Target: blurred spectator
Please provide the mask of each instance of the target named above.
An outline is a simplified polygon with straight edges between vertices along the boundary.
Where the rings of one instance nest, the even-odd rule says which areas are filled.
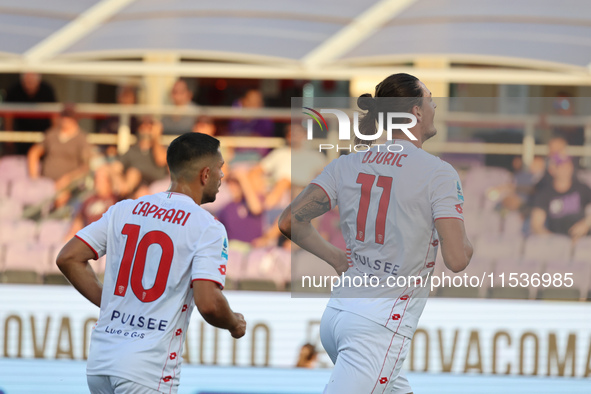
[[[136,104],[136,91],[134,87],[130,86],[120,86],[117,90],[117,104],[124,106],[127,106]],[[120,115],[114,115],[108,117],[100,124],[98,133],[102,134],[118,134],[120,123]],[[110,146],[105,146],[104,151],[108,161],[114,160],[117,155],[117,148],[114,144]],[[136,134],[139,123],[137,117],[131,115],[129,125],[131,134]]]
[[[115,204],[117,200],[113,193],[112,182],[110,175],[106,167],[98,168],[94,175],[94,190],[93,194],[84,200],[74,218],[70,231],[64,240],[66,241],[70,239],[81,229],[91,223],[101,218],[102,214],[107,211],[109,207]]]
[[[121,197],[136,197],[147,194],[147,188],[153,182],[167,177],[166,152],[166,148],[161,144],[162,126],[159,122],[154,122],[149,116],[142,119],[137,132],[137,143],[130,147],[128,151],[116,161],[110,165],[114,179],[114,185],[116,193]]]
[[[231,194],[232,200],[223,208],[218,213],[218,218],[225,226],[227,230],[229,240],[235,240],[250,243],[263,235],[263,231],[262,204],[259,197],[252,188],[245,170],[240,168],[231,171],[231,175],[228,175],[226,182]]]
[[[300,352],[296,366],[298,368],[307,368],[311,369],[315,368],[317,363],[318,353],[314,345],[307,343],[301,347]]]
[[[230,122],[229,127],[229,136],[270,137],[274,136],[274,123],[269,119],[262,119],[235,119]],[[234,103],[234,107],[249,109],[260,109],[264,107],[263,97],[260,91],[256,89],[250,89],[238,100]],[[270,149],[262,148],[237,148],[235,151],[236,154],[234,158],[234,162],[257,161],[268,153]]]
[[[291,201],[290,188],[295,189],[293,194],[298,194],[313,178],[321,172],[326,164],[326,157],[318,152],[305,149],[306,132],[304,128],[299,125],[287,125],[285,129],[285,146],[274,150],[262,159],[260,163],[251,170],[251,181],[259,194],[266,195],[264,206],[265,210],[282,209]]]
[[[487,191],[487,197],[494,201],[501,200],[503,208],[513,211],[522,210],[526,208],[532,197],[536,186],[544,175],[545,169],[545,162],[542,157],[536,156],[529,167],[524,166],[521,156],[515,156],[512,161],[513,173],[513,180],[511,184],[498,186]]]
[[[212,118],[208,116],[199,116],[193,126],[192,131],[198,133],[200,133],[212,136],[216,136],[216,126]]]
[[[574,175],[574,166],[570,157],[563,155],[556,154],[550,158],[548,169],[553,181],[545,185],[540,189],[536,190],[531,217],[531,231],[536,234],[555,233],[569,235],[575,240],[588,234],[591,227],[591,215],[586,215],[585,210],[586,206],[591,203],[591,189],[585,185],[581,184]]]
[[[19,82],[9,89],[5,101],[7,103],[24,103],[28,104],[43,103],[55,103],[56,101],[54,90],[49,84],[41,80],[41,76],[36,73],[25,73],[20,75]],[[9,131],[45,131],[52,127],[52,121],[55,117],[51,119],[42,117],[26,117],[7,115],[5,118],[5,129]],[[6,144],[6,150],[11,153],[26,155],[32,144],[28,143],[19,143],[15,144]]]
[[[29,150],[28,155],[29,174],[32,179],[42,176],[54,180],[58,191],[66,187],[84,175],[88,172],[88,164],[91,148],[87,141],[86,134],[80,128],[74,111],[70,108],[66,108],[61,114],[56,128],[48,130],[42,143],[36,144]],[[62,206],[69,198],[69,193],[61,193],[56,200],[56,207]]]
[[[190,115],[164,115],[161,120],[164,134],[178,135],[189,132],[193,129],[194,121],[194,116]],[[178,79],[174,84],[171,90],[171,97],[173,105],[180,109],[184,109],[186,110],[197,107],[195,103],[192,102],[193,92],[190,90],[186,81],[182,79]]]

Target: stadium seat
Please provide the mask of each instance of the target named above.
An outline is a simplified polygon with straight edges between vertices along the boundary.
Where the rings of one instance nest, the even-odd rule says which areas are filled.
[[[238,289],[246,291],[276,291],[278,290],[277,286],[275,282],[271,280],[259,279],[243,279],[238,284]]]
[[[521,287],[507,287],[509,286],[502,287],[493,287],[489,288],[488,293],[488,298],[499,299],[528,299],[530,295],[529,289]]]
[[[2,282],[7,283],[41,283],[42,276],[46,267],[48,259],[48,248],[44,246],[27,242],[18,242],[6,246],[5,251],[5,260],[2,275]]]
[[[551,287],[549,288],[543,288],[539,289],[536,298],[542,300],[565,301],[578,301],[582,295],[579,289],[573,288],[555,288]]]
[[[291,287],[293,291],[301,293],[330,293],[330,286],[326,287],[311,287],[309,286],[303,287],[302,282],[302,277],[307,276],[320,278],[326,276],[336,276],[336,271],[324,261],[304,250],[299,250],[292,253],[292,283]]]
[[[470,240],[474,241],[477,237],[485,235],[488,236],[495,236],[501,233],[501,216],[496,212],[468,212],[464,214],[466,232]]]
[[[566,263],[571,260],[571,247],[572,243],[571,238],[565,235],[552,234],[548,235],[532,235],[527,238],[525,242],[524,257],[525,260],[537,260],[542,262],[557,261],[563,261]]]
[[[512,274],[517,274],[515,277],[519,279],[522,273],[527,274],[528,278],[534,273],[543,274],[545,264],[538,260],[525,260],[521,261],[519,257],[512,257],[510,258],[502,258],[497,260],[493,270],[494,274],[493,279],[493,287],[504,288],[512,288],[510,280]],[[528,291],[528,298],[534,298],[536,289],[532,286],[522,287],[519,282],[519,285],[513,288],[522,288]],[[520,290],[515,290],[510,292],[519,294],[524,291]],[[503,292],[500,290],[495,290],[495,292]],[[504,273],[503,277],[499,276]]]
[[[555,274],[560,274],[563,285],[556,286],[554,279],[549,287],[539,287],[540,291],[545,289],[548,290],[538,294],[538,298],[542,298],[541,295],[550,298],[555,297],[559,299],[561,295],[570,299],[576,294],[582,299],[585,299],[588,292],[591,286],[591,260],[586,260],[582,261],[576,261],[570,262],[556,261],[547,263],[545,273],[552,275],[552,280]],[[566,273],[571,273],[570,278],[572,278],[572,286],[567,287],[564,278]],[[575,290],[577,291],[568,291],[565,289]],[[550,289],[560,290],[559,292]]]
[[[23,206],[20,201],[8,198],[0,198],[0,221],[12,220],[16,220],[21,218],[23,213]]]
[[[523,236],[523,232],[524,220],[522,216],[519,212],[510,212],[504,217],[502,229],[503,228],[502,234],[506,236]]]
[[[64,245],[64,241],[49,246],[50,254],[49,252],[50,257],[46,266],[43,271],[44,273],[44,284],[52,284],[65,285],[69,284],[68,280],[63,275],[56,264],[57,257],[59,253]],[[106,261],[106,256],[103,256],[97,260],[91,260],[89,261],[91,265],[98,277],[102,282],[104,278],[105,265]]]
[[[576,244],[575,244],[573,256],[573,261],[587,261],[591,265],[591,238],[590,236],[584,237],[578,240]]]
[[[71,222],[62,220],[46,220],[41,222],[39,226],[38,237],[38,241],[42,244],[47,246],[59,243],[63,241],[69,230],[71,226]]]
[[[270,281],[274,282],[277,289],[283,289],[285,285],[285,272],[279,254],[278,248],[261,248],[257,249],[253,249],[248,255],[244,267],[242,271],[241,280]]]
[[[485,297],[487,289],[490,285],[490,279],[485,277],[485,281],[481,286],[471,287],[469,278],[475,276],[482,282],[483,273],[486,276],[492,273],[492,260],[489,258],[485,258],[473,257],[470,263],[466,269],[458,273],[454,273],[450,270],[444,269],[445,276],[451,277],[452,283],[454,277],[463,277],[467,275],[468,286],[448,286],[447,279],[440,287],[437,293],[437,296],[451,298],[472,298]],[[476,284],[475,278],[473,282],[473,284]]]
[[[512,175],[507,169],[496,167],[487,166],[485,167],[475,167],[470,169],[466,175],[465,184],[462,186],[466,189],[469,189],[480,194],[484,194],[486,190],[492,187],[508,184],[512,182]]]
[[[28,178],[28,169],[27,158],[24,156],[18,156],[7,156],[0,158],[0,179],[5,180],[22,180]]]
[[[37,225],[34,221],[23,219],[25,220],[7,221],[2,221],[0,224],[0,244],[7,244],[15,242],[30,242],[35,241],[37,233]]]
[[[33,179],[35,180],[25,179],[14,180],[11,189],[11,198],[21,201],[25,206],[29,205],[38,204],[53,197],[55,193],[55,183],[50,179],[45,178]]]
[[[489,235],[487,234],[480,237],[474,244],[474,257],[490,259],[494,260],[521,256],[521,251],[523,243],[523,238],[520,234],[511,237],[500,235]]]
[[[237,281],[242,277],[246,255],[244,252],[238,249],[234,248],[230,245],[228,252],[228,262],[226,270],[226,280]]]

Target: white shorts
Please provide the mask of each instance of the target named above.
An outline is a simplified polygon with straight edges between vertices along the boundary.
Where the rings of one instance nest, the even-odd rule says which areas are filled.
[[[126,379],[113,376],[99,375],[87,375],[87,381],[91,394],[161,394],[161,392],[132,381]],[[176,394],[177,392],[176,387],[169,393]]]
[[[327,384],[323,394],[407,394],[413,392],[406,378],[402,373],[401,368],[410,348],[411,339],[398,334],[368,319],[349,312],[327,307],[322,317],[320,328],[320,335],[323,346],[335,365],[328,384]]]

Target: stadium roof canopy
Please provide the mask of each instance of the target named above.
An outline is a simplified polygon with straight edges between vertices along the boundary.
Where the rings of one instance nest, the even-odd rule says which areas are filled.
[[[214,77],[296,78],[353,78],[359,75],[383,75],[395,69],[401,71],[420,70],[427,78],[451,82],[479,82],[577,84],[591,85],[591,2],[587,0],[218,0],[0,0],[0,72],[38,71],[48,73],[83,75],[176,75]]]

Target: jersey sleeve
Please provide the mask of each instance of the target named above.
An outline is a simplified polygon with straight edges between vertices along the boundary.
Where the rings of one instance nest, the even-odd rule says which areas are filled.
[[[208,280],[217,283],[222,289],[225,285],[226,271],[228,260],[228,242],[225,228],[222,223],[216,222],[216,225],[204,232],[199,241],[198,240],[197,251],[193,258],[191,271],[192,281],[199,280]]]
[[[464,196],[459,176],[453,167],[446,162],[442,167],[434,173],[434,177],[431,182],[430,196],[431,200],[433,219],[455,218],[463,220],[463,210]]]
[[[97,259],[106,254],[109,220],[115,207],[116,206],[111,206],[102,216],[100,219],[90,224],[78,232],[75,236],[89,246],[94,252]]]
[[[329,199],[330,203],[330,209],[333,209],[338,204],[337,197],[337,186],[336,165],[338,158],[327,165],[324,169],[316,178],[311,181],[311,183],[321,187]]]

